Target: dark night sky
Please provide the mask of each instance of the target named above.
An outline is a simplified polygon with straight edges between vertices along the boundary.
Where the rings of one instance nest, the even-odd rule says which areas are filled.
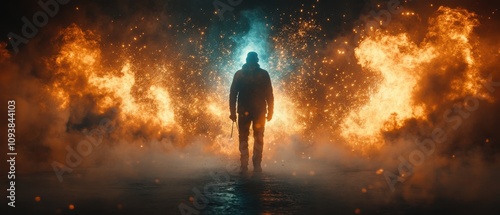
[[[97,13],[106,15],[115,18],[123,18],[136,12],[145,10],[156,11],[162,11],[167,14],[179,14],[190,17],[195,21],[201,22],[206,21],[208,16],[212,19],[219,18],[213,14],[214,7],[211,1],[177,0],[157,1],[159,0],[147,1],[131,1],[133,0],[121,1],[117,0],[111,1],[102,1],[92,0],[83,2],[74,0],[68,4],[61,6],[61,13],[50,19],[49,24],[60,22],[71,22],[73,8],[77,7],[89,9],[87,14]],[[6,6],[2,7],[0,12],[5,15],[2,21],[0,35],[5,35],[9,32],[19,32],[22,25],[21,17],[25,16],[29,18],[40,9],[35,1],[21,0],[23,1],[9,1]],[[350,16],[349,18],[354,19],[358,17],[361,10],[369,5],[366,0],[355,0],[353,1],[323,1],[318,4],[316,10],[320,13],[322,18],[330,18],[337,25],[342,24],[342,13]],[[298,10],[303,7],[307,8],[311,1],[299,1],[277,0],[273,1],[259,0],[245,1],[235,7],[234,13],[226,13],[225,16],[230,16],[249,9],[261,8],[266,13],[275,13],[279,7],[279,12],[289,12]],[[92,16],[87,16],[87,18],[92,18]],[[6,40],[4,36],[2,40]]]
[[[139,1],[128,0],[122,1],[117,0],[105,1],[92,0],[86,1],[74,0],[60,7],[60,12],[54,18],[50,18],[48,25],[40,30],[45,32],[55,28],[63,28],[73,23],[102,24],[102,16],[115,20],[125,20],[139,13],[145,14],[149,13],[162,14],[168,17],[173,22],[180,22],[189,17],[195,25],[201,27],[210,26],[213,22],[218,20],[218,16],[214,14],[213,1],[186,0],[167,0],[161,1],[157,0]],[[389,1],[377,0],[352,0],[330,1],[323,0],[318,2],[302,0],[298,1],[280,0],[269,1],[265,0],[243,0],[241,4],[234,7],[234,12],[224,13],[225,17],[238,17],[239,13],[243,11],[258,8],[275,20],[282,18],[284,13],[297,15],[300,9],[310,12],[317,12],[317,23],[323,27],[326,38],[333,38],[351,31],[354,22],[358,20],[361,14],[368,14],[370,10],[376,10],[378,4],[384,5]],[[428,5],[433,4],[437,6],[442,5],[466,8],[479,14],[482,25],[486,28],[495,28],[499,20],[499,2],[483,1],[475,1],[459,2],[450,0],[426,1],[409,1],[402,3],[405,7],[410,8],[426,17]],[[0,40],[7,42],[7,35],[10,31],[19,35],[23,24],[21,20],[23,16],[31,19],[35,13],[41,9],[35,1],[22,0],[20,1],[8,1],[0,10],[4,15],[1,21]],[[273,25],[284,25],[291,21],[285,19]],[[75,13],[75,7],[80,8],[80,13]],[[496,10],[496,14],[492,14]]]
[[[86,11],[86,15],[81,19],[91,19],[99,15],[105,15],[117,19],[123,19],[139,11],[155,11],[164,13],[190,17],[201,25],[208,25],[208,20],[213,20],[218,18],[213,12],[214,10],[213,1],[187,0],[169,0],[161,1],[157,0],[141,1],[128,0],[124,1],[115,0],[111,1],[102,1],[94,0],[84,1],[72,0],[69,4],[61,6],[60,11],[55,17],[50,19],[49,25],[56,25],[53,23],[59,23],[63,26],[79,21],[75,17],[74,8],[78,7]],[[324,0],[313,4],[317,7],[313,10],[318,12],[318,21],[323,26],[332,26],[331,30],[327,32],[329,37],[334,37],[342,31],[348,30],[361,14],[365,14],[380,4],[384,5],[387,1],[373,0],[360,0],[328,1]],[[25,16],[29,18],[40,9],[36,1],[20,0],[22,1],[9,1],[0,9],[0,13],[4,15],[1,21],[0,35],[2,35],[2,40],[6,42],[6,35],[10,32],[19,32],[22,26],[21,17]],[[279,0],[270,1],[266,0],[243,0],[241,4],[235,7],[234,13],[226,13],[225,16],[237,15],[242,11],[250,9],[259,8],[271,16],[281,13],[291,13],[300,10],[301,8],[310,9],[313,1],[307,1],[303,0],[299,1]],[[485,1],[474,1],[460,2],[449,0],[440,0],[436,1],[408,1],[405,5],[427,5],[433,3],[437,5],[459,6],[466,8],[484,16],[492,16],[491,19],[498,20],[498,13],[492,14],[498,7],[499,2]],[[331,20],[326,24],[327,18]],[[281,23],[286,25],[286,21]]]

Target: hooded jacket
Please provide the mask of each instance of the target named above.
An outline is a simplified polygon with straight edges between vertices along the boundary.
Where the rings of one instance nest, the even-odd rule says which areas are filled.
[[[229,100],[230,104],[230,110],[232,115],[236,115],[236,102],[237,104],[237,113],[246,115],[273,114],[274,108],[274,101],[273,90],[270,77],[268,72],[260,67],[259,63],[248,63],[243,65],[242,69],[235,73],[232,84],[231,84]]]

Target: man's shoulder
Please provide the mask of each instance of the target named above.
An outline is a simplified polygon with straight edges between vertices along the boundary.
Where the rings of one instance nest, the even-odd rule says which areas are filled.
[[[267,76],[269,76],[269,74],[267,70],[261,68],[260,67],[258,71],[263,74]]]
[[[262,73],[269,74],[269,72],[267,72],[267,70],[260,68],[259,69],[258,67],[257,72]]]
[[[243,71],[241,70],[239,70],[235,72],[234,76],[237,77],[241,76]]]

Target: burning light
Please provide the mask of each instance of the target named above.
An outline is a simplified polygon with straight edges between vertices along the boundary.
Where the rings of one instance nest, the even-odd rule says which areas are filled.
[[[96,118],[110,118],[120,128],[108,139],[119,147],[126,140],[133,143],[133,148],[145,151],[155,142],[167,152],[194,145],[205,153],[230,156],[238,154],[236,129],[233,139],[229,139],[231,122],[228,118],[228,91],[234,73],[241,68],[249,51],[259,52],[262,67],[270,72],[275,93],[275,111],[273,120],[269,122],[266,131],[264,161],[282,160],[273,156],[288,143],[298,144],[297,156],[310,160],[316,157],[305,148],[318,142],[336,143],[347,142],[352,151],[378,149],[385,144],[383,133],[400,129],[411,119],[425,120],[437,105],[418,98],[427,93],[424,88],[429,75],[440,77],[450,76],[453,80],[449,90],[442,94],[443,99],[449,101],[471,94],[487,100],[492,100],[480,90],[481,80],[478,68],[481,64],[475,49],[473,30],[478,23],[474,14],[465,10],[441,7],[430,21],[428,32],[419,44],[411,33],[392,33],[391,29],[364,36],[359,44],[353,44],[349,38],[326,39],[323,26],[319,25],[314,13],[308,11],[296,16],[285,13],[278,15],[291,24],[273,25],[273,20],[258,13],[245,13],[247,29],[238,31],[232,29],[215,33],[207,27],[194,28],[194,33],[182,26],[192,25],[190,18],[182,25],[165,24],[166,32],[147,29],[163,20],[155,16],[150,26],[129,22],[122,39],[106,38],[108,32],[101,32],[97,29],[86,29],[76,24],[66,27],[53,38],[54,56],[44,56],[43,61],[48,78],[39,78],[41,88],[39,106],[42,114],[56,116],[49,137],[61,137],[60,141],[44,140],[54,154],[63,159],[65,145],[75,134],[96,127]],[[11,56],[3,45],[0,51],[0,63],[10,62]],[[465,68],[462,74],[450,74],[459,62]],[[158,46],[158,40],[149,39],[149,35],[158,35],[166,45]],[[169,32],[192,34],[188,37],[178,39]],[[358,76],[354,62],[362,68],[363,78]],[[357,45],[353,60],[351,50],[346,47]],[[179,159],[189,158],[187,154],[178,154]],[[333,46],[328,54],[323,48]],[[149,19],[141,16],[140,23]]]
[[[379,72],[381,80],[376,91],[371,94],[368,103],[356,110],[353,110],[343,122],[341,135],[356,145],[365,144],[380,146],[383,140],[380,132],[384,129],[398,129],[402,125],[403,121],[409,118],[419,118],[423,117],[423,112],[424,107],[412,103],[412,93],[417,83],[417,72],[421,64],[429,61],[433,56],[433,49],[419,50],[417,46],[411,42],[405,34],[394,36],[382,35],[365,39],[356,50],[356,56],[363,67],[369,70]]]
[[[451,90],[442,96],[447,100],[451,101],[469,95],[476,95],[481,98],[488,99],[486,95],[480,91],[482,79],[479,74],[477,61],[473,51],[474,45],[471,41],[473,28],[478,24],[474,14],[462,9],[453,9],[445,7],[440,7],[437,12],[437,17],[430,19],[430,26],[425,40],[419,44],[413,43],[408,33],[393,34],[379,31],[376,35],[365,38],[355,50],[356,59],[366,73],[374,73],[377,80],[376,89],[368,93],[369,97],[365,103],[353,108],[343,121],[341,127],[341,135],[353,148],[365,150],[382,147],[385,143],[383,132],[396,130],[402,127],[408,119],[426,120],[427,115],[436,109],[421,100],[416,99],[417,94],[422,93],[422,86],[426,86],[423,79],[429,75],[440,76],[450,75],[454,80],[451,86]],[[466,64],[463,74],[450,74],[454,69],[453,65],[460,61]],[[437,67],[429,65],[441,65],[441,68]]]
[[[384,171],[382,168],[380,170],[379,168],[376,172],[377,175],[381,175]]]

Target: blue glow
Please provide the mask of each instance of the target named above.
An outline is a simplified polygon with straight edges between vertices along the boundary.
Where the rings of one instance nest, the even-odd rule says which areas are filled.
[[[258,53],[260,61],[259,63],[263,68],[267,68],[268,64],[267,62],[269,54],[269,31],[267,28],[263,19],[264,16],[258,11],[247,11],[242,13],[244,17],[248,20],[250,27],[249,31],[241,37],[235,37],[231,38],[236,42],[235,54],[233,56],[233,61],[238,63],[234,65],[237,66],[236,70],[240,69],[242,65],[246,62],[247,53],[253,51]]]

